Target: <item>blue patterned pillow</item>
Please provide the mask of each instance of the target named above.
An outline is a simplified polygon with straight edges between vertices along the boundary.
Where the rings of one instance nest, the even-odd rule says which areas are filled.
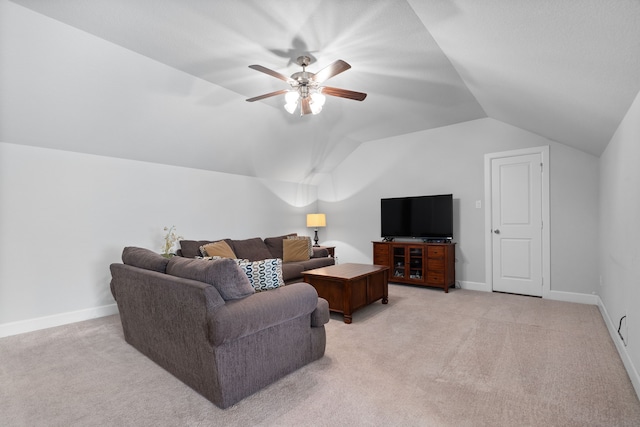
[[[282,259],[266,259],[258,261],[236,260],[237,263],[247,276],[251,284],[256,292],[264,291],[277,288],[284,285],[284,281],[282,271]]]

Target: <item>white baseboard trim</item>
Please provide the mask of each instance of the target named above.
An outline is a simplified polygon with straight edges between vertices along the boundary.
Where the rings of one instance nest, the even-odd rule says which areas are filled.
[[[637,396],[640,398],[640,376],[630,357],[624,344],[618,335],[616,325],[611,319],[600,297],[597,297],[598,302],[597,304],[605,323],[622,361],[634,388]]]
[[[560,291],[551,291],[542,297],[547,299],[593,305],[598,305],[599,296],[595,295]],[[485,283],[480,282],[462,281],[457,281],[456,286],[463,289],[487,292],[492,292],[492,288]]]
[[[592,305],[598,305],[599,298],[597,295],[568,292],[560,291],[555,291],[551,290],[545,295],[543,295],[543,298],[553,300],[578,303]]]
[[[19,321],[0,324],[0,338],[34,331],[63,325],[105,316],[113,315],[118,313],[117,303],[86,309],[47,316]]]
[[[457,281],[456,283],[456,287],[459,287],[458,286],[462,289],[487,292],[492,292],[492,290],[486,283],[466,281]]]

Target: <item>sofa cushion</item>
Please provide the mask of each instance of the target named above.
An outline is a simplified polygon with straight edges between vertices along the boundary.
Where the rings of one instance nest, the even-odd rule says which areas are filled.
[[[295,263],[300,265],[303,267],[303,271],[310,270],[323,267],[330,266],[335,264],[335,259],[330,257],[325,257],[323,258],[312,258],[306,261]]]
[[[130,265],[136,267],[159,272],[164,274],[169,260],[161,255],[148,249],[136,247],[125,247],[122,254],[122,260],[124,264]]]
[[[308,246],[308,249],[309,257],[312,257],[314,252],[313,251],[313,247],[311,239],[309,236],[288,236],[287,239],[294,240],[302,240],[306,242]]]
[[[270,237],[263,239],[266,245],[271,254],[271,258],[278,258],[283,259],[283,240],[287,239],[288,236],[297,236],[297,233],[291,233],[286,235],[274,237]]]
[[[289,283],[295,279],[298,279],[295,281],[302,281],[302,271],[307,270],[302,263],[283,263],[282,267],[283,273],[283,278],[285,283]]]
[[[199,241],[191,240],[180,240],[180,248],[182,256],[188,258],[194,258],[201,255],[199,248],[204,245],[214,242],[209,240],[197,240]]]
[[[206,260],[183,258],[185,257],[172,257],[167,266],[166,273],[175,276],[207,283],[215,287],[224,300],[232,300],[247,297],[255,292],[247,277],[234,260],[230,259]]]
[[[252,239],[240,240],[231,240],[231,247],[238,258],[247,259],[251,261],[257,261],[272,258],[272,256],[263,240],[260,238],[250,238]]]
[[[297,283],[268,292],[260,292],[250,298],[230,302],[214,311],[210,317],[209,338],[211,344],[217,346],[271,327],[276,326],[311,313],[319,308],[317,292],[311,285],[304,283]],[[264,363],[269,364],[269,360],[263,359]],[[236,355],[240,358],[245,355]]]
[[[284,285],[284,282],[282,268],[282,259],[267,259],[258,261],[236,260],[239,266],[246,275],[253,288],[258,292],[277,288]]]
[[[310,259],[307,242],[304,240],[297,240],[287,239],[283,241],[283,262],[293,262],[309,260]]]
[[[199,248],[202,256],[209,257],[215,257],[230,258],[234,259],[237,258],[234,252],[230,246],[224,241],[220,241],[211,243],[204,245]]]

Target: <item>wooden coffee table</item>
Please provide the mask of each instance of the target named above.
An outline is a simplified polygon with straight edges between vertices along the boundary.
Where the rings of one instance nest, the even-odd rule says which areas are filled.
[[[348,324],[352,323],[352,313],[358,309],[381,299],[383,305],[388,303],[388,266],[347,263],[310,270],[302,272],[304,281],[312,285],[317,291],[319,296],[327,300],[331,311],[342,313],[344,317],[344,322]]]

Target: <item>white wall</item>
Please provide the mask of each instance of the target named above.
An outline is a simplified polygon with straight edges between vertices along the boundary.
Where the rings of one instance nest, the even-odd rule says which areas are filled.
[[[305,214],[316,209],[316,187],[234,175],[4,143],[0,143],[0,282],[0,336],[40,327],[108,313],[114,302],[109,291],[109,264],[119,261],[123,246],[139,246],[160,251],[164,226],[175,225],[179,233],[188,239],[199,239],[265,237],[291,232],[307,234]],[[48,321],[32,322],[47,316],[54,316]]]
[[[621,330],[628,344],[625,348],[616,333],[612,334],[614,341],[620,350],[637,392],[640,395],[640,379],[637,372],[640,367],[640,92],[600,159],[600,252],[599,256],[602,281],[598,291],[611,327],[617,331],[621,318],[626,315]]]
[[[327,228],[322,231],[327,243],[337,244],[337,255],[341,262],[372,262],[372,240],[380,240],[380,198],[386,197],[454,193],[454,239],[457,243],[456,252],[456,279],[469,287],[485,285],[484,177],[484,154],[521,148],[550,145],[551,290],[583,294],[591,294],[596,291],[598,280],[597,254],[598,176],[598,161],[595,157],[554,142],[539,136],[488,118],[398,137],[363,144],[332,173],[319,181],[319,209],[327,214]],[[477,199],[482,201],[482,209],[475,208]]]

